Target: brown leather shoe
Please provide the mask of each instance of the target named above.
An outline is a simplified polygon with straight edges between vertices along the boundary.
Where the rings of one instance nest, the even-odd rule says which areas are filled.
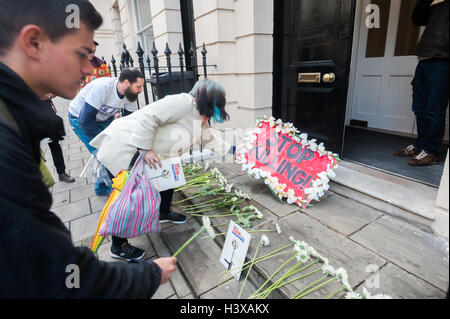
[[[71,183],[75,182],[75,179],[74,178],[70,176],[65,173],[61,173],[63,174],[58,174],[59,180],[60,181],[67,183]]]
[[[438,159],[435,155],[426,153],[427,152],[423,151],[422,152],[412,159],[408,161],[408,164],[414,166],[425,166],[434,164],[438,163]]]
[[[394,152],[394,156],[406,157],[415,156],[419,155],[421,151],[418,149],[413,146],[415,145],[410,145],[406,147],[406,148],[398,150]]]

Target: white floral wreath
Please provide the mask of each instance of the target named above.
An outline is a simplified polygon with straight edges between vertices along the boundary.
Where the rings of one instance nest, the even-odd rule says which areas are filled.
[[[244,138],[244,143],[240,147],[239,153],[237,154],[236,163],[242,164],[242,170],[247,171],[248,175],[257,179],[264,179],[265,184],[282,200],[283,197],[287,198],[287,204],[297,203],[300,206],[304,207],[312,200],[319,201],[319,197],[323,196],[325,191],[329,189],[329,178],[335,177],[334,170],[340,160],[338,154],[326,151],[323,143],[317,144],[315,139],[308,140],[308,135],[305,133],[301,133],[294,127],[292,123],[283,123],[281,119],[276,120],[272,115],[269,119],[266,115],[263,119],[256,120],[256,128],[248,133]],[[245,156],[252,148],[252,144],[257,140],[257,134],[261,134],[261,127],[264,122],[269,123],[271,128],[275,128],[275,132],[280,132],[289,136],[293,140],[298,143],[314,152],[318,152],[319,156],[327,156],[333,162],[327,165],[327,170],[316,175],[319,179],[314,179],[311,183],[311,187],[306,188],[304,191],[307,196],[303,198],[295,196],[295,192],[285,184],[280,184],[277,177],[272,177],[270,173],[257,168],[255,163],[247,160]]]

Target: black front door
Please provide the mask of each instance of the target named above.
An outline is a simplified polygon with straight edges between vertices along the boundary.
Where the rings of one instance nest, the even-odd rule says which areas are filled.
[[[317,139],[318,143],[324,142],[326,149],[341,154],[343,141],[351,50],[355,9],[355,0],[274,0],[274,68],[273,113],[274,117],[293,123],[299,131],[308,133],[309,137]]]

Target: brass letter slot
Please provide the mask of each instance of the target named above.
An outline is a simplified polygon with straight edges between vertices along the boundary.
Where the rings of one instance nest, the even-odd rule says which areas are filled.
[[[298,83],[320,83],[321,81],[321,73],[298,73]]]

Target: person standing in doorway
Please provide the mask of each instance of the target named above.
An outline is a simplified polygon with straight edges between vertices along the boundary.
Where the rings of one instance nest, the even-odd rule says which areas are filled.
[[[414,24],[418,26],[426,26],[425,30],[416,50],[419,60],[413,80],[413,98],[412,109],[416,116],[418,136],[414,144],[394,152],[394,156],[414,156],[407,163],[413,166],[425,166],[434,164],[438,162],[438,155],[445,132],[445,119],[449,98],[448,84],[449,60],[449,0],[419,0],[415,8],[412,19]]]

